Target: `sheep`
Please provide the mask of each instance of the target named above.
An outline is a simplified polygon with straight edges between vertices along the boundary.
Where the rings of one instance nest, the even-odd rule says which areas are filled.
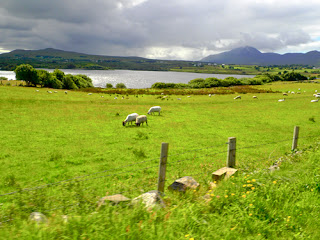
[[[239,96],[237,96],[233,99],[237,100],[235,99],[241,99],[241,98],[240,94]]]
[[[160,116],[161,107],[159,106],[153,106],[155,107],[151,107],[148,112],[148,114],[151,114],[155,112],[158,112]]]
[[[211,94],[207,95],[210,97],[211,97]]]
[[[114,99],[117,99],[117,97],[114,97]]]
[[[139,115],[136,113],[132,113],[131,115],[130,113],[122,123],[124,127],[125,126],[127,122],[131,122],[131,126],[132,124],[132,122],[137,120],[136,119]]]
[[[66,91],[63,93],[68,94],[68,92]]]
[[[286,100],[284,99],[279,99],[278,102],[284,102]]]
[[[148,125],[147,122],[147,116],[145,115],[141,115],[137,117],[136,120],[136,126],[139,126],[145,122],[146,122],[146,125]]]
[[[257,99],[257,96],[253,96],[254,99]]]
[[[181,98],[177,98],[177,100],[181,100]]]
[[[318,99],[314,100],[311,100],[311,102],[318,102],[320,100]]]
[[[283,96],[288,96],[288,94],[287,93],[283,93]]]
[[[51,94],[53,92],[51,91],[46,91]]]
[[[88,93],[88,95],[92,95],[92,93]]]

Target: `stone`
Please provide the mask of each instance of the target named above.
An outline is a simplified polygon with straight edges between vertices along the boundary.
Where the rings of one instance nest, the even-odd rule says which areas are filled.
[[[186,176],[179,179],[175,180],[175,182],[171,184],[168,188],[170,190],[178,191],[180,192],[184,192],[188,189],[195,189],[199,187],[199,183],[195,181],[195,179],[189,176]]]
[[[37,223],[38,224],[43,223],[47,223],[48,221],[47,217],[43,214],[39,212],[32,212],[29,217],[29,220]]]
[[[117,204],[121,202],[126,202],[130,201],[130,199],[121,194],[116,194],[114,195],[106,196],[101,198],[98,203],[98,207],[102,207],[100,206],[107,204],[104,202],[108,201],[114,204]]]
[[[132,204],[137,204],[140,202],[142,202],[148,209],[156,207],[165,207],[165,204],[160,194],[157,190],[152,190],[137,197],[132,200]]]
[[[237,169],[234,168],[224,167],[212,173],[212,177],[214,181],[219,181],[225,178],[228,178],[237,172]]]

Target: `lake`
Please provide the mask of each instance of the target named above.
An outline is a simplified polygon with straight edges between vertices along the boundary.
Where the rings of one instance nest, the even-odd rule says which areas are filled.
[[[91,78],[95,87],[99,87],[104,88],[106,85],[106,83],[110,83],[114,86],[118,83],[124,83],[127,88],[151,88],[152,84],[157,82],[172,83],[187,83],[191,80],[197,78],[204,78],[215,77],[220,79],[224,79],[228,77],[242,78],[246,77],[251,78],[255,75],[238,75],[216,74],[191,73],[181,72],[148,71],[119,70],[84,70],[64,69],[60,69],[66,74],[82,74],[86,75]],[[2,76],[6,77],[10,80],[15,80],[15,73],[12,71],[0,71],[0,77]],[[53,72],[53,69],[44,69],[50,72]]]

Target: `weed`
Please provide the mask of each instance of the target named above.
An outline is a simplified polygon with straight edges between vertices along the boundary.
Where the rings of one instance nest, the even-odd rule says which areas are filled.
[[[146,158],[147,157],[143,149],[141,148],[139,149],[133,149],[133,154],[138,158]]]
[[[149,138],[147,134],[143,132],[139,131],[138,131],[136,136],[135,139],[138,140],[147,140]]]
[[[309,118],[309,121],[314,122],[315,122],[315,117],[313,116]]]
[[[52,153],[49,159],[49,161],[54,162],[54,161],[58,161],[59,160],[63,158],[61,157],[63,157],[61,153]]]

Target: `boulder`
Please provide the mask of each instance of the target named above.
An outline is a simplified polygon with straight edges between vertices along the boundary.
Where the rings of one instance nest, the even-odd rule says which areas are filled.
[[[160,194],[157,190],[152,190],[137,197],[132,200],[132,204],[137,204],[140,202],[142,202],[149,210],[149,208],[158,207],[165,207],[165,204]]]
[[[170,190],[182,192],[184,192],[188,189],[195,189],[199,187],[199,183],[195,181],[195,179],[189,176],[186,176],[179,179],[175,180],[175,182],[171,184],[168,188]]]

